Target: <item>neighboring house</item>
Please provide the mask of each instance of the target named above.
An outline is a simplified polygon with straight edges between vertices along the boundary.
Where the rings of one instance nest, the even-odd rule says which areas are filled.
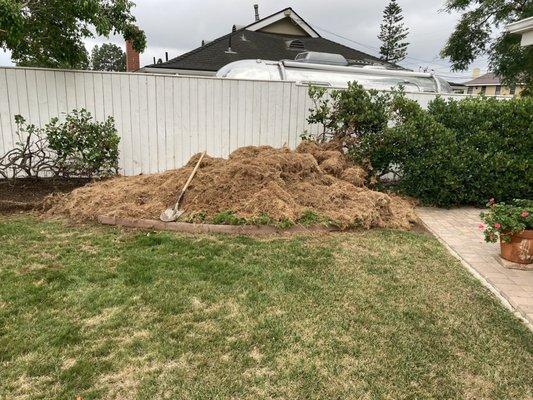
[[[500,81],[499,77],[494,74],[489,72],[483,75],[478,76],[471,80],[464,83],[467,88],[467,94],[482,94],[487,96],[504,95],[517,95],[523,90],[523,86],[518,85],[515,87],[510,87],[503,85]]]
[[[467,89],[464,83],[450,82],[450,81],[448,82],[451,87],[453,91],[453,93],[462,94],[466,93]]]
[[[487,73],[479,77],[479,69],[475,68],[474,71],[474,79],[464,83],[467,87],[467,93],[470,94],[500,95],[518,95],[523,89],[523,85],[518,85],[515,87],[509,87],[501,84],[499,77],[492,73]],[[514,34],[518,34],[522,35],[521,40],[521,47],[533,46],[533,16],[513,23],[506,26],[507,31]]]
[[[528,46],[533,46],[533,16],[525,19],[509,24],[506,28],[508,32],[515,34],[519,34],[522,36],[521,41],[521,46],[525,47]]]
[[[368,54],[324,38],[290,7],[262,19],[259,18],[257,6],[256,7],[256,21],[244,27],[233,26],[232,32],[226,35],[209,42],[203,41],[201,46],[189,52],[167,61],[146,66],[141,68],[140,72],[149,72],[191,75],[214,76],[219,69],[225,65],[235,61],[247,59],[259,59],[277,61],[287,59],[294,59],[297,54],[308,51],[342,54],[352,65],[382,65],[391,68],[401,68]]]

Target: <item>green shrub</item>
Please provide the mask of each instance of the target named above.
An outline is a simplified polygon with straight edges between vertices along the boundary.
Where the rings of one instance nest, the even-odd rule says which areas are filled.
[[[310,87],[309,94],[314,103],[315,107],[308,119],[310,123],[324,126],[323,139],[329,136],[342,137],[362,137],[372,135],[383,130],[388,125],[391,94],[370,90],[366,90],[360,85],[355,82],[349,82],[347,90],[334,90],[326,92],[325,88],[317,87]]]
[[[395,188],[405,194],[418,198],[422,203],[441,206],[464,205],[484,205],[488,198],[495,198],[499,201],[507,201],[517,198],[531,198],[533,193],[533,171],[531,167],[533,148],[533,98],[516,98],[505,101],[482,97],[467,98],[461,101],[438,98],[429,103],[428,110],[423,110],[416,101],[407,99],[400,91],[375,100],[375,95],[361,96],[359,87],[353,86],[343,95],[334,95],[329,102],[314,100],[318,108],[311,112],[310,122],[325,122],[326,136],[341,137],[353,159],[365,166],[367,162],[373,167],[368,172],[380,177],[394,169],[400,177]],[[373,128],[359,131],[348,121],[359,121],[353,114],[364,113],[362,126]],[[391,119],[392,124],[388,126],[382,122],[384,115]],[[359,96],[352,101],[343,96]],[[313,91],[311,95],[317,97],[321,92]],[[359,105],[362,100],[367,106]]]
[[[118,159],[119,153],[118,146],[120,139],[111,116],[104,122],[96,122],[88,111],[82,110],[74,110],[66,116],[65,122],[60,123],[58,118],[53,118],[49,124],[44,127],[49,146],[56,154],[59,174],[63,176],[81,176],[85,177],[108,176],[118,173]]]
[[[533,173],[531,164],[533,151],[533,98],[517,98],[503,101],[492,98],[472,97],[460,101],[437,98],[429,104],[427,113],[435,122],[433,130],[443,133],[436,137],[420,130],[415,130],[410,134],[423,137],[427,150],[414,155],[416,160],[403,160],[406,175],[420,168],[427,168],[427,173],[435,179],[427,186],[434,186],[431,190],[426,190],[418,196],[423,202],[446,206],[460,204],[484,205],[489,197],[502,201],[508,201],[517,198],[531,198],[533,191]],[[410,194],[419,194],[420,190],[412,187],[412,181],[401,182],[402,187]]]

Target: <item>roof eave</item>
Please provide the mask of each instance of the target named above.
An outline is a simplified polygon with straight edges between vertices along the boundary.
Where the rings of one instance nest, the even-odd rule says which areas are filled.
[[[506,30],[511,33],[515,33],[516,34],[525,32],[533,30],[533,17],[529,17],[509,24],[506,26]]]

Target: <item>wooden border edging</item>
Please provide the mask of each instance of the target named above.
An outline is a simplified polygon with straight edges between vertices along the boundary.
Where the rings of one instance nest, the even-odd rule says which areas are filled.
[[[297,225],[287,229],[279,229],[273,226],[261,225],[228,225],[200,224],[181,222],[164,222],[156,220],[144,219],[126,218],[100,215],[97,219],[102,224],[150,230],[170,231],[195,234],[206,233],[217,233],[241,235],[273,235],[284,234],[307,233],[325,233],[339,231],[339,228],[320,226],[306,227]]]

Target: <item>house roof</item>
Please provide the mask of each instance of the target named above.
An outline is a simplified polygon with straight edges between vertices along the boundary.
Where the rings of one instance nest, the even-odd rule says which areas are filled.
[[[500,85],[501,83],[499,77],[494,74],[489,72],[476,78],[471,80],[464,83],[464,85],[469,86],[481,86]]]
[[[294,59],[297,54],[304,51],[310,51],[340,54],[354,63],[365,64],[379,63],[395,68],[400,68],[393,64],[384,62],[378,58],[357,50],[321,37],[312,27],[290,7],[250,24],[229,34],[225,35],[191,51],[165,62],[145,66],[151,68],[204,71],[217,71],[222,67],[232,62],[247,59],[260,59],[276,61],[287,59]],[[268,32],[264,29],[284,19],[288,19],[298,26],[304,35],[290,35]],[[298,48],[289,48],[289,43],[293,40],[300,41]],[[231,52],[227,51],[230,45],[231,38]]]
[[[326,52],[340,54],[355,63],[367,64],[380,63],[395,67],[392,63],[386,63],[376,57],[321,37],[315,37],[289,36],[263,32],[251,31],[244,29],[240,29],[217,39],[191,51],[165,62],[147,66],[151,68],[180,69],[187,70],[217,71],[225,65],[235,61],[247,59],[262,59],[276,61],[286,59],[294,59],[297,54],[304,51]],[[289,49],[288,44],[292,40],[302,41],[304,49]],[[228,52],[230,37],[232,52]]]

